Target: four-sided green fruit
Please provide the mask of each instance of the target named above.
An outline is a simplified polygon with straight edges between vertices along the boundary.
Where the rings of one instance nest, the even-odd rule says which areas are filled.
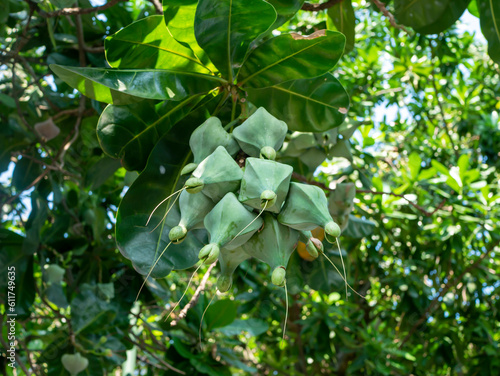
[[[306,252],[314,259],[323,251],[323,243],[309,232],[318,227],[324,228],[326,239],[331,242],[340,235],[340,228],[333,220],[329,212],[327,199],[323,191],[317,186],[291,182],[293,171],[292,166],[274,161],[276,153],[282,146],[287,132],[286,124],[272,116],[264,108],[260,108],[230,134],[226,132],[217,118],[210,118],[195,130],[190,140],[194,160],[189,168],[184,168],[183,173],[191,173],[185,183],[179,199],[180,217],[178,225],[172,228],[169,234],[170,240],[175,243],[182,242],[190,230],[204,227],[208,233],[209,242],[199,252],[198,257],[207,265],[219,260],[221,270],[217,285],[220,292],[226,292],[232,285],[232,275],[239,264],[252,257],[269,265],[272,269],[271,281],[280,287],[285,284],[288,262],[300,239],[305,243]],[[246,155],[244,167],[240,167],[233,158],[239,152],[239,146]]]

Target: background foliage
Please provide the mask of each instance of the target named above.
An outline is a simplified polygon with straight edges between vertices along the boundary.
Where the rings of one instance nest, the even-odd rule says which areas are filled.
[[[500,57],[500,5],[490,0],[456,1],[328,1],[322,4],[269,1],[279,13],[272,27],[280,31],[261,36],[261,42],[280,44],[290,30],[307,36],[321,29],[338,30],[346,36],[346,52],[338,62],[317,59],[309,81],[290,84],[281,69],[255,80],[247,79],[248,102],[279,112],[284,91],[302,83],[301,93],[325,71],[336,92],[342,93],[339,80],[351,98],[348,112],[325,115],[320,107],[291,116],[289,110],[279,114],[297,132],[289,135],[287,149],[280,158],[295,167],[296,179],[314,182],[330,192],[341,182],[356,183],[354,206],[341,240],[350,284],[368,299],[344,293],[342,280],[323,259],[307,262],[295,253],[288,268],[290,309],[284,349],[279,348],[285,311],[285,291],[270,284],[266,266],[248,260],[238,270],[232,292],[215,298],[203,321],[201,345],[198,337],[202,312],[215,294],[215,275],[201,269],[181,306],[199,293],[198,302],[172,315],[174,322],[164,320],[185,289],[193,270],[173,272],[163,279],[150,280],[137,303],[133,303],[143,279],[144,271],[120,253],[116,246],[132,232],[128,227],[115,228],[128,212],[119,204],[125,195],[133,204],[129,213],[146,213],[175,185],[179,162],[162,179],[155,164],[172,150],[183,156],[191,131],[216,109],[225,124],[244,113],[246,104],[235,109],[231,100],[199,95],[218,85],[212,77],[189,81],[185,86],[191,96],[170,98],[151,96],[138,103],[131,97],[94,84],[94,99],[87,98],[67,84],[89,90],[73,72],[83,72],[84,67],[104,68],[171,69],[177,63],[122,43],[132,37],[159,43],[154,31],[162,25],[164,8],[156,1],[92,3],[85,1],[2,1],[0,16],[0,156],[2,219],[0,234],[0,291],[2,323],[6,320],[7,265],[16,265],[18,374],[63,375],[61,355],[78,351],[91,361],[83,374],[176,374],[172,367],[188,374],[247,374],[492,375],[500,373],[499,347],[500,267],[498,260],[499,231]],[[180,61],[181,68],[207,75],[229,58],[218,54],[217,30],[194,48],[190,66]],[[241,24],[264,22],[271,5],[254,0],[259,14],[248,4]],[[479,19],[485,42],[458,25],[465,9]],[[169,26],[172,34],[192,47],[196,35],[180,21]],[[197,3],[169,1],[165,17],[181,16]],[[61,281],[50,274],[48,266],[55,264],[66,270]],[[142,137],[127,138],[125,132],[112,132],[119,125]],[[144,36],[129,28],[114,33],[131,24],[150,32]],[[0,360],[1,373],[13,374],[4,357]],[[272,54],[263,52],[255,62],[268,64]],[[229,90],[220,92],[241,100],[243,93]],[[235,51],[232,57],[238,66],[245,51]],[[230,67],[219,70],[224,79],[234,75]],[[328,249],[329,254],[337,263],[339,251]],[[73,67],[50,70],[48,64]],[[2,325],[4,346],[7,325]]]

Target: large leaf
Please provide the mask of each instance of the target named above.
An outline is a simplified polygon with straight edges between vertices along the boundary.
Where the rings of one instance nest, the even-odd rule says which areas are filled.
[[[500,2],[497,0],[476,0],[479,6],[481,30],[483,34],[488,41],[488,52],[490,56],[495,62],[500,64]]]
[[[163,16],[158,16],[154,15],[135,22],[119,31],[106,39],[105,43],[106,49],[106,58],[111,67],[118,68],[158,69],[181,70],[210,74],[211,72],[198,58],[190,48],[184,46],[177,42],[167,29]]]
[[[124,256],[131,260],[136,270],[142,274],[147,274],[154,262],[170,241],[168,235],[171,227],[178,224],[176,222],[178,214],[174,209],[165,221],[152,231],[161,220],[174,198],[166,202],[156,210],[148,226],[145,226],[149,216],[155,207],[164,199],[180,187],[179,180],[179,173],[190,159],[189,139],[191,132],[207,118],[206,105],[191,113],[161,138],[151,153],[145,168],[129,189],[120,204],[117,216],[116,231],[116,238],[119,249]],[[183,269],[193,266],[198,260],[198,253],[203,245],[191,231],[181,244],[172,244],[155,267],[151,275],[156,278],[164,277],[174,269]]]
[[[368,236],[372,234],[375,228],[375,224],[371,221],[361,218],[359,218],[351,214],[349,217],[348,225],[341,235],[356,238],[363,238]]]
[[[180,102],[166,102],[156,105],[150,101],[145,101],[135,104],[124,106],[108,105],[102,113],[97,126],[97,133],[102,149],[113,158],[120,158],[123,166],[128,170],[142,170],[145,166],[151,151],[161,137],[166,133],[181,119],[187,115],[200,100],[201,96],[191,96]]]
[[[248,89],[249,100],[258,107],[265,107],[271,114],[287,123],[289,129],[302,132],[318,132],[325,131],[338,126],[343,122],[349,106],[349,96],[338,80],[329,73],[322,76],[311,79],[294,80],[283,84],[262,89]]]
[[[239,84],[255,88],[259,88],[271,86],[295,79],[317,77],[331,70],[342,55],[345,43],[345,37],[340,33],[333,31],[321,30],[307,37],[296,34],[281,35],[270,39],[255,49],[244,63],[238,75]]]
[[[66,83],[88,97],[102,102],[114,104],[129,104],[137,102],[142,98],[149,99],[178,101],[192,95],[207,93],[225,81],[213,76],[190,72],[180,72],[168,70],[113,69],[66,67],[55,65],[50,65],[51,69]]]
[[[275,29],[282,25],[291,18],[299,11],[303,4],[304,4],[305,0],[266,0],[271,4],[272,4],[276,11],[277,15],[276,20],[270,29]]]
[[[328,9],[327,14],[327,26],[329,30],[337,30],[346,36],[346,46],[345,51],[348,52],[353,50],[355,41],[355,22],[356,20],[354,11],[351,0],[344,0],[334,5]]]
[[[399,22],[405,25],[413,28],[418,32],[424,34],[436,34],[448,28],[458,20],[468,6],[470,0],[395,0],[395,14]]]
[[[200,0],[197,7],[194,26],[196,38],[198,42],[225,78],[232,83],[234,75],[234,67],[243,61],[250,43],[271,26],[276,19],[276,13],[272,5],[262,0]]]
[[[220,328],[226,326],[230,324],[235,320],[237,313],[237,305],[235,301],[227,299],[223,300],[220,300],[216,302],[209,307],[206,312],[205,319],[206,324],[209,331],[216,328]]]
[[[179,1],[165,0],[163,1],[164,17],[164,21],[169,32],[173,37],[174,39],[187,48],[191,49],[197,58],[207,67],[212,71],[216,71],[217,69],[210,60],[204,50],[199,46],[195,36],[194,24],[197,5],[197,0],[192,1],[192,5],[187,2],[183,2],[180,5]]]

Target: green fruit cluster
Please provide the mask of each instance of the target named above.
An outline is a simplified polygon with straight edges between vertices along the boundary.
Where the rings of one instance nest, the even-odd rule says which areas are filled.
[[[210,118],[193,132],[189,143],[195,160],[183,169],[182,174],[191,174],[179,196],[180,219],[178,225],[170,229],[169,238],[174,243],[182,243],[189,231],[199,228],[206,228],[210,242],[200,250],[199,257],[207,265],[219,260],[221,271],[217,288],[223,293],[232,286],[232,275],[237,266],[246,259],[253,257],[269,265],[273,269],[271,281],[281,287],[285,282],[287,264],[300,239],[308,245],[307,250],[314,257],[324,251],[321,242],[313,237],[310,231],[318,227],[324,228],[327,241],[333,242],[342,231],[329,214],[327,197],[319,187],[291,181],[293,170],[291,166],[275,161],[277,151],[281,148],[288,130],[287,125],[269,114],[264,108],[260,108],[230,134],[222,126],[220,120],[214,117]],[[244,166],[240,167],[233,157],[244,152]]]

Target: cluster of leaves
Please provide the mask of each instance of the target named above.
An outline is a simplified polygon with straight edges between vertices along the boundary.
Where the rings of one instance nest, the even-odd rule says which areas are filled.
[[[7,265],[16,266],[18,370],[30,374],[65,374],[61,359],[64,353],[81,352],[90,362],[85,374],[108,374],[121,367],[123,373],[175,374],[172,367],[189,374],[375,374],[499,374],[499,263],[495,260],[499,239],[499,85],[499,69],[470,35],[449,27],[468,6],[473,15],[477,6],[492,60],[498,61],[497,1],[439,1],[442,10],[420,8],[420,17],[407,20],[406,6],[422,6],[423,1],[385,1],[397,22],[414,28],[418,33],[409,35],[384,20],[377,1],[328,1],[334,5],[321,12],[298,11],[305,2],[269,1],[279,13],[274,21],[264,15],[272,8],[259,1],[262,12],[252,13],[250,4],[241,9],[251,20],[253,38],[247,37],[245,51],[218,49],[225,34],[220,27],[195,49],[196,29],[182,27],[193,22],[196,3],[157,10],[152,2],[112,2],[96,11],[71,11],[72,1],[4,1],[1,6],[0,156],[2,219],[0,238],[2,321],[5,313]],[[216,300],[205,313],[202,329],[204,347],[196,347],[201,318],[215,290],[215,278],[196,276],[188,297],[203,283],[206,291],[174,327],[163,320],[188,283],[189,273],[172,273],[168,278],[149,282],[138,304],[133,302],[143,280],[116,248],[114,229],[120,203],[120,225],[128,201],[131,213],[150,213],[157,203],[175,189],[175,178],[187,159],[190,132],[215,110],[225,123],[251,113],[252,103],[267,108],[301,133],[289,134],[283,156],[306,180],[313,179],[315,168],[327,158],[315,180],[327,191],[340,182],[352,181],[358,187],[352,216],[341,240],[350,283],[368,298],[343,297],[341,278],[321,259],[311,263],[293,254],[289,266],[294,278],[288,277],[290,305],[286,348],[279,349],[285,292],[268,284],[266,266],[246,261],[237,273],[231,299]],[[246,46],[255,54],[272,45],[288,52],[295,43],[326,42],[316,50],[329,59],[297,59],[292,68],[285,66],[242,84]],[[179,84],[179,91],[167,92],[147,81],[148,86],[128,94],[112,79],[107,87],[88,64],[112,75],[105,58],[114,68],[142,71],[161,70],[191,71],[201,81]],[[348,108],[345,92],[329,72],[343,51],[329,44],[338,34],[327,31],[313,39],[290,38],[289,31],[307,35],[326,27],[345,33],[349,53],[340,60],[335,72],[352,99]],[[302,80],[284,82],[284,77],[302,78],[309,70],[295,67],[310,63],[322,67],[329,86],[314,86],[314,72]],[[96,100],[87,100],[53,75],[47,64],[75,67],[57,69],[68,82]],[[164,58],[171,47],[190,56],[189,61]],[[54,263],[66,270],[62,280],[50,276]],[[134,233],[134,227],[117,227],[117,239]],[[323,103],[319,106],[299,101],[298,92]],[[426,35],[425,28],[438,25],[444,33]],[[161,74],[157,76],[183,83],[184,77]],[[277,55],[257,56],[269,66]],[[167,27],[175,41],[159,38]],[[2,357],[2,373],[13,374]],[[78,1],[83,10],[92,7],[87,0]],[[133,96],[154,93],[137,103]],[[345,114],[349,107],[348,122],[337,128]],[[329,249],[329,254],[337,263],[339,254]],[[335,103],[334,110],[323,104]]]

